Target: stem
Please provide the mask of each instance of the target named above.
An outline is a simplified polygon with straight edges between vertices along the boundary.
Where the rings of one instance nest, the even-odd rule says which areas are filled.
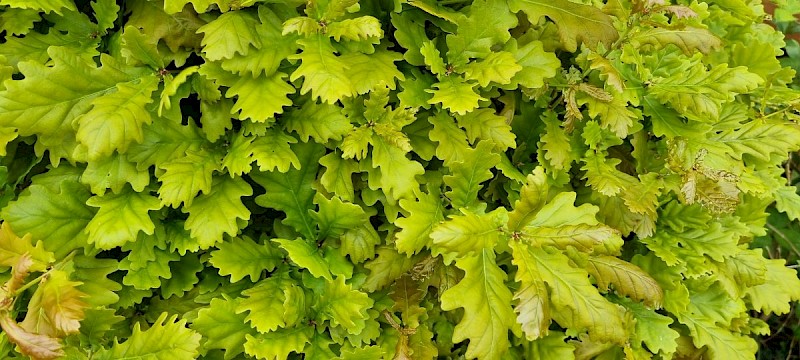
[[[8,296],[11,297],[15,297],[22,293],[33,286],[40,282],[49,275],[52,270],[60,270],[65,264],[73,259],[76,254],[76,250],[74,250],[71,252],[61,260],[55,264],[48,270],[29,282],[21,286],[15,291]]]
[[[797,249],[789,238],[772,224],[767,223],[766,225],[768,229],[776,234],[780,237],[785,240],[789,247],[793,250],[796,255],[800,256],[800,250]]]
[[[10,297],[15,297],[22,293],[31,287],[37,284],[48,275],[49,275],[49,271],[47,271],[36,278],[18,288],[17,290],[10,294]]]

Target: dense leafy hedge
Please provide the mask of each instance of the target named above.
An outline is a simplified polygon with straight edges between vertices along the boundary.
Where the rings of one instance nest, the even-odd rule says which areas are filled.
[[[751,239],[765,234],[766,208],[772,204],[793,219],[800,218],[800,198],[782,176],[787,153],[800,149],[800,92],[789,87],[795,73],[778,62],[784,46],[782,35],[763,23],[765,15],[758,1],[568,0],[361,0],[244,0],[148,1],[0,0],[0,140],[2,144],[0,256],[5,286],[0,293],[0,357],[92,359],[289,359],[408,359],[455,358],[506,359],[669,358],[750,359],[757,350],[753,336],[770,331],[758,314],[785,313],[800,294],[796,272],[750,248]]]

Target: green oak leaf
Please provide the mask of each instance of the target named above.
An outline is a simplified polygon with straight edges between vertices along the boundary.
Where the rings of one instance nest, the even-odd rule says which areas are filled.
[[[496,265],[494,251],[490,249],[481,249],[473,255],[462,258],[456,261],[456,266],[465,271],[465,277],[457,285],[446,290],[441,296],[441,306],[443,310],[450,311],[460,307],[464,309],[464,313],[453,334],[453,341],[458,342],[470,339],[466,354],[467,358],[478,358],[499,359],[510,347],[508,331],[514,326],[515,318],[511,305],[512,294],[504,283],[507,276],[505,272]]]
[[[430,104],[437,104],[441,103],[442,107],[460,115],[463,115],[478,108],[480,100],[487,100],[473,90],[475,84],[468,82],[457,76],[448,76],[433,85],[434,89],[424,90],[434,96],[427,102]]]
[[[246,236],[234,237],[228,241],[224,241],[216,245],[217,249],[212,252],[209,261],[210,264],[219,269],[219,274],[225,276],[230,274],[232,282],[236,282],[249,275],[250,281],[256,281],[264,271],[273,271],[283,258],[282,254],[269,242],[263,244],[255,241]]]
[[[250,185],[241,178],[216,177],[210,187],[210,191],[199,196],[189,205],[185,205],[182,210],[189,215],[185,223],[185,228],[190,231],[191,237],[196,239],[201,249],[206,249],[224,240],[222,235],[236,236],[242,226],[240,222],[250,220],[250,212],[241,201],[240,197],[252,195],[253,191]]]
[[[238,53],[246,56],[251,46],[257,49],[262,47],[261,39],[258,35],[256,28],[259,23],[258,19],[252,13],[239,11],[234,11],[222,14],[217,18],[199,28],[196,32],[204,34],[202,42],[203,50],[206,58],[212,61],[231,58]]]
[[[314,223],[308,212],[312,207],[312,202],[314,191],[311,185],[316,176],[318,165],[318,160],[324,152],[324,148],[313,143],[300,143],[292,147],[295,153],[299,155],[300,169],[291,169],[284,173],[276,171],[252,173],[250,175],[257,183],[266,189],[266,194],[257,196],[255,202],[261,206],[276,209],[286,213],[286,218],[281,222],[292,227],[308,239],[316,239],[316,232]]]
[[[291,352],[301,353],[314,334],[314,328],[309,326],[300,326],[292,328],[282,329],[272,332],[266,334],[246,335],[246,341],[244,345],[245,353],[258,359],[269,360],[286,360]]]
[[[141,330],[141,325],[137,322],[133,327],[133,333],[123,342],[119,343],[115,341],[110,348],[97,351],[94,355],[93,359],[104,360],[131,358],[168,358],[178,360],[187,360],[196,358],[199,354],[201,335],[196,332],[185,327],[187,320],[178,320],[176,316],[169,316],[164,312],[147,330]]]
[[[200,310],[197,317],[192,323],[191,328],[209,340],[202,343],[202,347],[207,350],[214,349],[220,349],[224,350],[224,360],[231,359],[244,352],[244,345],[246,341],[246,336],[255,334],[254,330],[246,324],[245,315],[236,313],[236,310],[241,300],[228,298],[224,296],[221,298],[216,298],[212,299],[208,307]]]
[[[100,249],[110,249],[135,240],[140,231],[148,235],[154,235],[155,226],[148,212],[162,208],[158,199],[145,193],[136,192],[126,187],[126,191],[115,194],[111,193],[100,196],[95,195],[86,201],[87,205],[100,208],[86,227],[89,243]]]

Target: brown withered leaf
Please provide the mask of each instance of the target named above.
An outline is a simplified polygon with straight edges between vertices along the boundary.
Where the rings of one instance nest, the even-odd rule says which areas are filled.
[[[27,330],[46,335],[59,336],[79,332],[80,322],[83,318],[86,305],[81,299],[86,296],[76,288],[82,283],[69,280],[66,272],[59,270],[53,270],[39,285],[28,305],[28,312],[21,326]]]
[[[30,272],[30,268],[34,263],[29,254],[25,253],[18,257],[15,265],[12,268],[12,276],[6,283],[4,287],[8,293],[13,293],[23,284],[24,280]]]
[[[7,313],[3,313],[0,317],[0,326],[5,333],[9,340],[18,346],[21,353],[30,357],[34,360],[47,360],[56,359],[65,355],[61,344],[58,339],[45,335],[28,332],[17,324]]]

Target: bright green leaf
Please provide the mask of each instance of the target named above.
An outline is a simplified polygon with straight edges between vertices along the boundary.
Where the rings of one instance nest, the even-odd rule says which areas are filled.
[[[257,281],[264,271],[273,271],[278,264],[283,260],[282,254],[268,242],[265,244],[258,243],[246,236],[240,237],[235,237],[216,245],[218,250],[213,251],[209,260],[210,264],[219,269],[219,273],[224,276],[231,275],[231,281],[236,282],[249,275],[251,281]]]
[[[240,220],[247,221],[250,217],[250,212],[241,201],[240,197],[252,195],[253,191],[250,185],[241,178],[216,177],[208,192],[199,196],[189,205],[185,205],[181,211],[189,214],[184,227],[190,231],[191,236],[197,240],[202,250],[210,247],[223,240],[223,233],[232,236],[236,236],[240,228]]]
[[[195,359],[199,354],[201,335],[187,328],[185,320],[177,320],[177,316],[168,317],[167,313],[163,313],[149,329],[142,331],[139,323],[134,324],[132,334],[123,342],[119,343],[115,341],[109,349],[102,349],[94,353],[93,359],[102,360],[113,360],[155,358],[167,358],[177,360],[184,360]]]
[[[456,327],[453,336],[453,341],[458,342],[470,339],[466,354],[466,358],[498,359],[510,348],[508,331],[514,326],[515,320],[514,312],[510,306],[512,295],[504,283],[507,276],[505,272],[495,264],[495,252],[490,249],[480,249],[474,255],[458,259],[455,265],[466,272],[464,279],[455,286],[445,291],[441,296],[441,306],[443,310],[450,311],[460,307],[464,308],[464,315]]]
[[[93,196],[86,201],[87,205],[99,208],[95,215],[86,227],[89,243],[100,249],[110,249],[124,244],[131,241],[135,241],[139,232],[152,235],[155,229],[153,222],[149,215],[149,211],[161,209],[161,204],[158,199],[145,193],[138,193],[130,189],[117,194],[106,194],[102,196]]]

